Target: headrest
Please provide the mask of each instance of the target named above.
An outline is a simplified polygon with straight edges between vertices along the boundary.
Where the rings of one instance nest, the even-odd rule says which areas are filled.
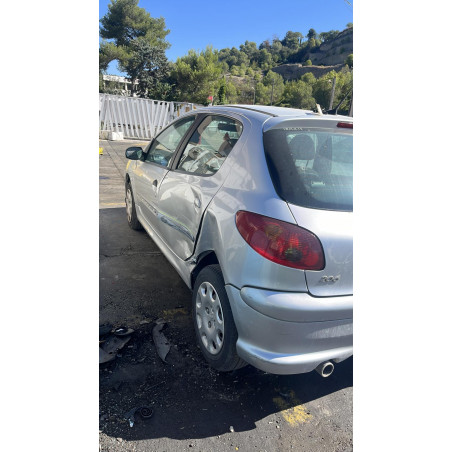
[[[292,154],[296,160],[310,160],[314,159],[315,155],[315,148],[314,141],[309,136],[304,134],[301,134],[296,136],[290,141],[289,146],[290,150]]]

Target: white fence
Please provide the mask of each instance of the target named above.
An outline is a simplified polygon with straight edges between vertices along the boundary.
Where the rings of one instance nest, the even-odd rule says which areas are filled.
[[[161,129],[174,119],[188,111],[196,109],[196,104],[169,102],[105,94],[99,94],[99,132],[101,137],[107,132],[122,132],[125,138],[133,138],[150,139],[156,135]]]

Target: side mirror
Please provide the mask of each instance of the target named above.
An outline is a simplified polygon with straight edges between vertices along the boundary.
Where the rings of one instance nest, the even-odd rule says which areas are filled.
[[[140,160],[141,157],[143,153],[143,151],[141,147],[128,147],[130,148],[126,149],[125,154],[126,158],[132,160]]]

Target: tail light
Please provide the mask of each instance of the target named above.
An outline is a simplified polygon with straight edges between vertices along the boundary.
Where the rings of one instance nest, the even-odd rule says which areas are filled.
[[[246,242],[257,252],[264,257],[276,263],[289,267],[306,270],[322,270],[325,265],[323,248],[318,238],[311,232],[298,226],[268,217],[253,213],[244,211],[239,211],[236,215],[236,223],[238,230]]]
[[[343,122],[338,122],[337,125],[338,128],[346,128],[353,129],[353,123]]]

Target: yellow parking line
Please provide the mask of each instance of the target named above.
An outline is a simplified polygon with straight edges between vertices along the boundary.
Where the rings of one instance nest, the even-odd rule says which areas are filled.
[[[112,203],[100,202],[100,206],[116,206],[121,207],[125,206],[125,202],[121,203]]]
[[[289,395],[288,397],[289,401],[285,400],[281,397],[277,397],[273,398],[273,401],[277,407],[281,410],[280,412],[283,417],[290,426],[294,427],[300,425],[307,422],[312,416],[295,396],[294,391],[289,391]]]

